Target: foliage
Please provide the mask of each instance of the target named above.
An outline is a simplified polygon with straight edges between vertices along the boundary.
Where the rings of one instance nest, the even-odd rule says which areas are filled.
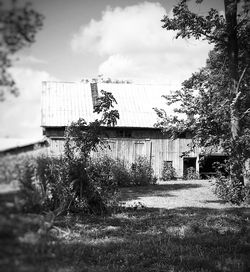
[[[153,171],[148,162],[145,158],[139,158],[132,166],[118,159],[114,160],[107,156],[101,156],[94,158],[90,158],[86,164],[84,161],[78,160],[69,166],[67,160],[64,156],[58,157],[52,157],[44,154],[34,156],[30,155],[12,156],[10,160],[12,169],[11,174],[8,178],[10,180],[14,179],[20,183],[20,189],[17,200],[18,209],[28,212],[36,212],[53,211],[55,215],[71,211],[72,212],[78,211],[96,213],[105,212],[114,206],[118,205],[117,199],[118,195],[118,187],[135,186],[153,184],[157,181],[153,176]],[[90,187],[86,187],[79,188],[79,183],[78,178],[82,173],[86,173],[87,177],[91,183]],[[98,203],[90,201],[98,201],[95,199],[100,196],[103,206],[98,206]],[[86,172],[81,171],[85,167]],[[93,194],[97,195],[93,200]]]
[[[68,171],[67,166],[65,163],[65,159],[63,156],[59,157],[52,157],[45,155],[40,155],[35,158],[36,162],[36,178],[40,185],[41,189],[41,194],[43,198],[42,209],[47,210],[55,211],[56,215],[62,211],[66,210],[68,211],[70,207],[66,205],[71,202],[74,196],[68,185]]]
[[[17,170],[16,165],[19,159],[20,161],[21,157],[22,156],[13,156],[7,155],[9,156],[1,156],[0,159],[0,184],[10,184],[11,182],[15,182],[17,179]]]
[[[107,187],[105,183],[110,184],[108,180],[100,182],[97,177],[93,180],[91,174],[88,170],[91,152],[97,151],[100,149],[108,147],[104,139],[105,133],[103,127],[106,126],[114,126],[119,118],[119,114],[117,110],[113,109],[116,101],[112,94],[102,90],[101,93],[103,95],[97,98],[97,103],[94,108],[94,112],[101,115],[99,121],[97,118],[95,121],[88,123],[83,119],[79,119],[77,122],[73,122],[66,130],[65,137],[66,135],[64,156],[65,158],[65,164],[68,170],[68,186],[72,186],[71,190],[74,194],[74,199],[70,201],[69,206],[82,204],[84,208],[94,213],[99,214],[107,212],[107,204],[111,194],[107,193],[107,189],[114,192],[112,186]],[[105,186],[105,189],[98,186]],[[105,176],[105,172],[101,174]]]
[[[91,159],[87,170],[94,183],[107,190],[112,190],[116,191],[117,187],[123,187],[144,186],[156,183],[156,179],[153,174],[153,170],[147,158],[143,157],[138,157],[134,163],[130,164],[124,160],[118,159],[113,159],[105,155],[97,158]]]
[[[200,179],[199,173],[197,173],[195,168],[194,167],[190,167],[186,169],[186,173],[184,173],[184,179],[189,180],[193,180]]]
[[[175,114],[170,116],[164,109],[155,109],[160,121],[156,125],[156,126],[171,134],[172,138],[176,138],[182,133],[191,132],[193,136],[193,147],[198,146],[204,148],[205,152],[212,148],[216,150],[221,149],[229,157],[228,164],[230,167],[230,176],[232,184],[236,184],[238,179],[243,185],[245,171],[244,166],[246,161],[250,156],[250,95],[249,91],[250,71],[248,66],[250,62],[250,26],[247,11],[247,5],[242,6],[242,10],[237,12],[237,1],[231,0],[225,1],[225,8],[226,16],[220,15],[218,11],[211,9],[206,17],[194,13],[189,10],[187,1],[183,0],[173,8],[173,18],[165,16],[163,20],[163,29],[178,31],[176,37],[202,39],[214,44],[214,48],[210,53],[206,66],[202,68],[182,83],[182,88],[169,95],[164,96],[168,105],[178,105],[175,110]]]
[[[45,156],[39,156],[35,158],[29,157],[25,158],[17,163],[19,171],[17,177],[21,184],[21,194],[24,198],[24,206],[29,210],[37,206],[44,210],[48,209],[56,212],[56,214],[64,213],[71,210],[86,211],[98,214],[106,213],[109,200],[114,196],[115,190],[115,186],[106,174],[105,171],[101,173],[94,172],[95,176],[89,168],[91,168],[90,161],[90,153],[99,149],[107,147],[107,143],[103,140],[104,134],[103,126],[112,126],[116,124],[116,119],[120,117],[117,110],[112,109],[116,101],[112,94],[102,90],[102,95],[97,100],[97,104],[93,112],[101,114],[100,118],[88,124],[82,119],[72,123],[66,130],[65,152],[61,158],[56,158]],[[36,195],[38,197],[33,199]]]
[[[106,79],[103,75],[99,75],[95,78],[84,78],[80,81],[86,83],[92,82],[99,83],[105,83],[122,84],[131,84],[132,82],[130,80],[122,79],[107,78]]]
[[[117,181],[114,177],[113,172],[113,168],[116,162],[112,159],[109,157],[105,155],[94,159],[91,159],[88,164],[87,171],[89,178],[96,188],[98,188],[99,193],[102,197],[105,203],[105,206],[110,207],[117,204],[117,193],[118,185]]]
[[[139,156],[131,166],[131,180],[133,185],[136,186],[143,186],[151,184],[155,184],[157,180],[155,176],[153,174],[153,170],[149,162],[146,157],[140,156]]]
[[[161,175],[162,180],[164,180],[164,181],[176,179],[176,171],[174,167],[172,165],[172,161],[170,164],[168,161],[164,161],[163,163],[163,167]]]
[[[84,119],[80,118],[77,122],[72,122],[70,126],[66,130],[65,137],[66,135],[65,152],[65,156],[70,160],[76,158],[81,158],[86,161],[89,159],[91,151],[98,151],[98,148],[103,148],[107,147],[106,141],[102,138],[106,135],[103,128],[105,126],[115,126],[119,118],[119,114],[117,110],[112,109],[117,103],[111,92],[106,92],[102,90],[101,93],[103,95],[97,98],[97,103],[94,107],[94,112],[98,114],[102,114],[100,120],[96,119],[95,121],[87,123]]]
[[[11,1],[0,1],[0,68],[0,101],[4,99],[7,91],[17,96],[18,91],[14,81],[8,69],[12,66],[13,55],[23,48],[35,42],[35,36],[38,30],[40,30],[42,26],[44,17],[33,9],[32,8],[31,4],[28,3],[23,6],[18,5],[18,1],[13,0]]]
[[[63,158],[50,157],[43,154],[33,156],[35,155],[27,155],[9,156],[7,162],[8,172],[6,176],[7,180],[12,182],[14,181],[18,182],[20,191],[18,195],[19,201],[18,200],[19,209],[23,210],[36,212],[50,210],[59,210],[66,204],[61,201],[71,196],[65,185],[67,178],[67,174]]]
[[[22,157],[22,161],[20,159],[16,165],[17,169],[17,178],[19,182],[20,186],[20,191],[21,203],[18,203],[23,207],[18,207],[26,211],[31,211],[39,212],[41,208],[43,200],[41,192],[41,188],[39,183],[37,182],[36,175],[36,164],[34,158],[30,156],[25,156],[27,157]]]
[[[114,126],[119,118],[119,114],[117,110],[112,109],[116,100],[110,92],[101,91],[102,96],[98,97],[97,102],[94,108],[94,112],[102,115],[100,120],[96,120],[87,124],[85,120],[80,119],[76,122],[74,122],[66,129],[65,154],[65,164],[67,165],[69,174],[69,184],[73,183],[74,198],[74,202],[80,202],[84,201],[84,206],[92,212],[97,213],[103,213],[107,211],[107,202],[109,194],[107,194],[106,190],[98,186],[106,184],[106,182],[111,185],[109,179],[101,182],[96,177],[94,181],[89,174],[90,171],[87,171],[89,165],[90,155],[91,152],[107,146],[103,138],[104,135],[103,126]],[[105,186],[105,188],[113,191],[112,186]]]
[[[116,159],[112,167],[112,171],[113,177],[116,182],[118,187],[128,187],[133,186],[133,183],[131,178],[130,167],[128,163],[124,160],[118,159]]]
[[[233,204],[239,205],[243,203],[250,203],[250,189],[249,185],[247,185],[243,186],[240,182],[236,180],[232,184],[231,180],[224,176],[219,173],[218,172],[218,176],[213,178],[212,181],[213,185],[213,189],[216,195],[218,195],[221,199]]]

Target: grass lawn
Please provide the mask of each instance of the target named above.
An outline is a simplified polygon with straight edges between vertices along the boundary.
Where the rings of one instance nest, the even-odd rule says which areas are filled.
[[[2,195],[0,226],[0,271],[56,271],[60,272],[87,271],[250,271],[250,228],[249,224],[250,216],[250,209],[246,207],[238,208],[223,206],[219,208],[214,208],[214,202],[207,202],[213,206],[199,205],[189,206],[188,199],[192,200],[192,191],[201,188],[197,185],[189,187],[178,185],[167,187],[162,187],[143,188],[123,190],[122,195],[124,201],[143,200],[150,205],[150,197],[159,197],[160,207],[150,207],[138,206],[125,208],[115,214],[104,217],[96,217],[88,215],[78,215],[56,218],[52,229],[46,232],[48,216],[29,214],[20,214],[9,205],[5,206]],[[172,199],[179,194],[186,199],[182,204],[178,203],[173,207]],[[167,208],[167,198],[172,204]]]

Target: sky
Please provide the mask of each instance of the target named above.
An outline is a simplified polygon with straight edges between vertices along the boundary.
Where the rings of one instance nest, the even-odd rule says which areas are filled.
[[[11,71],[21,94],[17,97],[9,96],[0,105],[0,138],[6,137],[15,138],[41,138],[42,134],[40,113],[41,85],[42,81],[69,81],[78,82],[85,78],[96,78],[99,74],[106,78],[131,80],[135,83],[157,83],[166,84],[166,91],[178,88],[183,81],[191,76],[193,72],[204,66],[209,52],[213,48],[205,41],[175,39],[175,33],[162,28],[161,20],[165,14],[171,16],[172,7],[178,2],[174,0],[149,1],[130,0],[30,0],[34,8],[45,16],[44,24],[42,30],[37,33],[36,42],[29,47],[19,51]],[[190,7],[194,11],[205,15],[209,8],[214,8],[223,11],[223,0],[204,0],[202,5],[196,5],[194,0],[190,0]]]

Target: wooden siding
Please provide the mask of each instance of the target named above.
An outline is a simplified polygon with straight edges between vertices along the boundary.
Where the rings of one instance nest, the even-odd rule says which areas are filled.
[[[189,139],[178,139],[174,140],[166,139],[145,139],[123,138],[110,138],[106,141],[108,141],[110,148],[103,151],[99,151],[99,154],[93,154],[93,156],[98,156],[101,152],[110,155],[113,159],[118,158],[123,159],[131,163],[135,161],[138,156],[143,156],[147,157],[151,164],[157,177],[161,177],[161,173],[163,164],[163,161],[173,161],[173,166],[176,170],[178,177],[183,177],[183,163],[182,152],[188,151],[188,145],[192,141]],[[58,155],[62,154],[64,147],[63,148],[64,142],[63,138],[57,138],[53,139],[49,139],[49,153],[53,155]],[[192,157],[197,157],[198,152],[197,150],[189,155]],[[198,169],[198,158],[197,160],[197,171]]]

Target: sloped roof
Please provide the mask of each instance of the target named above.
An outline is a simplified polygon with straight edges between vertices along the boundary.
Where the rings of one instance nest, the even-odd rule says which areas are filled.
[[[0,152],[4,152],[11,149],[33,145],[43,143],[47,140],[43,137],[38,137],[40,138],[0,138]]]
[[[90,84],[85,83],[57,82],[43,82],[42,95],[42,127],[63,126],[67,126],[73,121],[77,121],[80,117],[85,119],[87,122],[92,121],[97,117],[93,112],[93,105]],[[98,83],[98,91],[104,90],[112,93],[118,103],[115,109],[118,109],[120,116],[117,126],[122,127],[141,127],[152,128],[157,120],[157,116],[152,107],[165,108],[164,100],[161,96],[169,92],[169,86],[165,85],[152,85],[128,84]]]

